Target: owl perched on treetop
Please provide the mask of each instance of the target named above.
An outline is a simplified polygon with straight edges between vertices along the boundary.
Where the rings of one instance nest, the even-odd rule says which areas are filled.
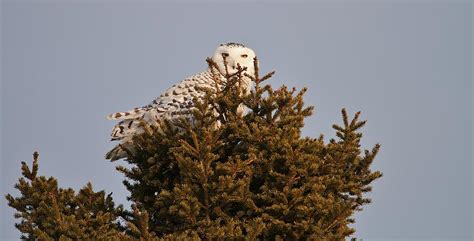
[[[238,43],[228,43],[219,45],[211,59],[217,64],[214,71],[210,66],[207,70],[184,79],[167,90],[148,105],[141,107],[135,108],[129,111],[113,113],[106,117],[110,120],[120,120],[120,122],[114,126],[111,135],[113,141],[118,140],[121,142],[106,154],[106,159],[115,160],[128,157],[127,153],[123,148],[127,148],[131,143],[132,137],[137,134],[143,133],[144,129],[140,122],[151,123],[164,119],[174,119],[184,117],[191,117],[191,110],[193,107],[193,98],[202,98],[205,94],[205,88],[215,91],[216,87],[214,76],[216,73],[220,78],[220,82],[225,82],[226,67],[225,62],[227,65],[227,73],[232,74],[238,71],[238,65],[246,70],[242,71],[250,76],[254,76],[254,59],[256,56],[253,50]],[[247,77],[242,77],[242,88],[248,93],[251,87],[251,80]]]

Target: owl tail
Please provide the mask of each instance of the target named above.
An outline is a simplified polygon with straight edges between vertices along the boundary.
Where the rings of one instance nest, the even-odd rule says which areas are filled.
[[[142,107],[138,108],[135,108],[131,110],[124,112],[118,112],[107,115],[107,119],[112,120],[116,120],[133,119],[143,115],[146,112],[150,110],[150,107]]]
[[[138,123],[139,125],[139,120],[130,119],[126,119],[128,120],[123,120],[116,124],[112,130],[111,136],[111,140],[120,140],[125,138],[131,136],[136,133],[139,128]]]
[[[111,161],[119,160],[120,159],[124,158],[128,158],[130,154],[133,154],[133,150],[130,149],[130,145],[122,144],[116,145],[113,149],[106,153],[106,154],[105,158]]]

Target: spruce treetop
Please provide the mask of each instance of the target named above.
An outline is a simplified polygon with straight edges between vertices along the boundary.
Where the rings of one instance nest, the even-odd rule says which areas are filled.
[[[313,113],[313,107],[305,105],[303,99],[306,89],[298,90],[284,86],[275,89],[265,82],[273,76],[274,72],[259,76],[258,59],[254,58],[254,76],[248,75],[255,87],[248,94],[240,88],[244,70],[239,65],[236,73],[224,75],[226,80],[217,91],[207,90],[205,98],[194,100],[193,119],[164,120],[155,124],[141,123],[146,131],[133,137],[134,149],[124,161],[129,165],[116,167],[125,177],[123,182],[130,193],[129,200],[134,204],[131,211],[115,205],[110,194],[106,195],[104,191],[94,192],[90,183],[77,192],[71,189],[58,188],[56,179],[38,176],[38,154],[34,158],[32,169],[22,162],[22,177],[15,186],[20,192],[20,197],[6,196],[10,206],[18,212],[14,215],[21,220],[16,225],[25,240],[98,240],[221,240],[225,239],[240,240],[344,240],[356,231],[349,225],[355,222],[353,214],[371,201],[365,194],[371,191],[371,183],[383,175],[377,171],[372,171],[370,167],[380,147],[376,145],[370,150],[362,150],[360,143],[362,136],[361,129],[366,123],[359,120],[360,111],[350,118],[346,110],[342,109],[342,125],[333,125],[337,138],[325,142],[322,135],[316,138],[301,136],[305,118]],[[222,80],[214,72],[216,82]],[[210,67],[216,63],[208,59]],[[239,111],[243,105],[246,111]]]

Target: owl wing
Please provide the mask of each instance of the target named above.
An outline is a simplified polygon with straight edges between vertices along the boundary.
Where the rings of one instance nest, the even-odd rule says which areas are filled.
[[[154,123],[161,119],[172,119],[182,117],[190,116],[193,105],[193,98],[200,98],[206,94],[201,88],[213,88],[214,82],[211,71],[208,70],[187,78],[174,85],[154,100],[148,105],[141,107],[135,108],[129,111],[112,113],[106,117],[110,120],[121,120],[114,127],[111,134],[112,140],[122,140],[121,144],[117,146],[106,155],[107,159],[115,160],[126,157],[126,153],[119,149],[130,141],[132,136],[143,132],[142,122],[149,123]]]

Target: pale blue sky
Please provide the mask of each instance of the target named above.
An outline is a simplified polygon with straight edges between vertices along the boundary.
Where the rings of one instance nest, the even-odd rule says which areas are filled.
[[[219,43],[234,41],[243,43],[254,49],[260,58],[263,71],[277,70],[277,75],[269,82],[274,85],[307,86],[306,104],[316,106],[316,114],[306,120],[304,134],[315,137],[324,132],[327,140],[335,135],[330,125],[341,122],[340,109],[345,106],[350,113],[361,110],[363,119],[367,119],[363,147],[370,148],[379,141],[383,147],[372,168],[383,171],[384,177],[376,182],[371,196],[374,202],[356,217],[356,236],[365,240],[472,240],[472,174],[472,7],[470,1],[323,1],[292,3],[257,3],[252,1],[229,3],[206,2],[198,3],[166,3],[147,1],[76,1],[8,1],[2,3],[1,159],[1,195],[14,192],[13,186],[20,174],[20,160],[30,161],[32,152],[40,151],[40,174],[57,177],[61,186],[78,189],[90,180],[96,189],[112,192],[116,203],[126,203],[127,192],[121,182],[123,177],[102,157],[113,144],[108,141],[113,122],[105,120],[105,114],[147,104],[174,82],[206,68],[205,58],[211,55]],[[16,240],[20,237],[14,226],[13,210],[0,198],[0,240]]]

